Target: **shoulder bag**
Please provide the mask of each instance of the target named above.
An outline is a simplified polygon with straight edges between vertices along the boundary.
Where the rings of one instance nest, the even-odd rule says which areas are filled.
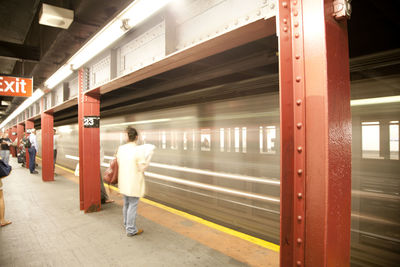
[[[112,161],[111,159],[110,165],[106,171],[105,171],[103,179],[106,183],[111,184],[117,184],[118,182],[118,162],[116,156]]]

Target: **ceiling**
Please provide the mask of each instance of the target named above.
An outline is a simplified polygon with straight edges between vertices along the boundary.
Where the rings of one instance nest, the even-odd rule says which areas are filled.
[[[33,77],[34,81],[34,88],[37,88],[61,66],[95,33],[127,6],[133,0],[21,0],[3,1],[0,1],[0,75],[22,76]],[[38,15],[43,2],[47,4],[74,10],[74,20],[68,30],[41,25],[38,22]],[[0,96],[0,114],[0,121],[4,120],[25,98],[18,97]],[[9,102],[10,105],[1,105],[1,100]]]
[[[34,88],[39,87],[97,31],[129,4],[133,0],[16,0],[8,1],[2,0],[0,4],[0,74],[33,77],[34,79]],[[361,1],[352,1],[353,14],[348,24],[349,36],[349,48],[350,58],[353,58],[382,51],[400,48],[400,44],[397,36],[400,31],[400,24],[396,13],[400,8],[400,2],[396,0],[386,0],[384,6],[381,0],[365,0]],[[46,26],[38,24],[38,14],[42,3],[49,4],[74,10],[74,21],[67,30]],[[0,105],[0,121],[4,120],[25,98],[0,96],[0,100],[9,101],[11,105]],[[368,72],[360,74],[364,77]]]

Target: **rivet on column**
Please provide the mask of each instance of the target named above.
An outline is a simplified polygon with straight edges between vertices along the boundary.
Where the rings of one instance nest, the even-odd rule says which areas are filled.
[[[302,197],[302,193],[298,193],[298,195],[297,195],[300,200]]]

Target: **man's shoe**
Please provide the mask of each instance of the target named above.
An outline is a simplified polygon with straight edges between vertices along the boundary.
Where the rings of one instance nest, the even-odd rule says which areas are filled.
[[[129,233],[127,233],[127,236],[130,237],[137,235],[139,235],[143,233],[144,231],[141,229],[139,229],[138,232],[134,233],[135,234]]]
[[[32,172],[30,173],[32,174],[38,174],[38,171],[34,171]]]

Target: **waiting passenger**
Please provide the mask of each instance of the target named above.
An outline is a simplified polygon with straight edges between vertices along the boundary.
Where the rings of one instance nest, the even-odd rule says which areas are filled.
[[[143,233],[143,229],[137,229],[136,224],[137,207],[139,200],[139,198],[144,196],[145,192],[144,170],[147,168],[154,146],[151,146],[151,152],[147,152],[147,158],[146,155],[146,151],[142,147],[144,146],[137,146],[138,134],[135,128],[128,127],[126,131],[128,136],[128,143],[119,147],[117,152],[118,172],[118,185],[120,193],[124,195],[124,204],[123,209],[124,225],[126,229],[127,236],[131,237]]]
[[[29,157],[29,169],[31,174],[36,174],[39,173],[35,170],[36,164],[35,160],[37,151],[38,151],[38,146],[36,136],[36,130],[34,129],[32,129],[31,133],[28,139],[29,140],[31,145],[30,146],[28,149]]]
[[[54,156],[53,161],[54,159],[53,165],[53,169],[55,173],[55,167],[57,155],[58,138],[58,136],[56,130],[57,129],[53,129],[53,158]]]
[[[0,156],[3,161],[8,164],[9,164],[10,149],[10,145],[12,144],[11,138],[10,140],[8,133],[4,133],[2,138],[0,140],[1,145]]]
[[[11,221],[9,221],[5,220],[5,207],[3,191],[2,186],[2,181],[0,177],[0,226],[3,227],[7,225],[11,224]]]
[[[101,202],[102,204],[111,203],[115,201],[111,199],[110,199],[105,189],[104,183],[100,170],[100,183],[101,193]],[[100,166],[104,161],[104,150],[102,144],[100,144]]]

